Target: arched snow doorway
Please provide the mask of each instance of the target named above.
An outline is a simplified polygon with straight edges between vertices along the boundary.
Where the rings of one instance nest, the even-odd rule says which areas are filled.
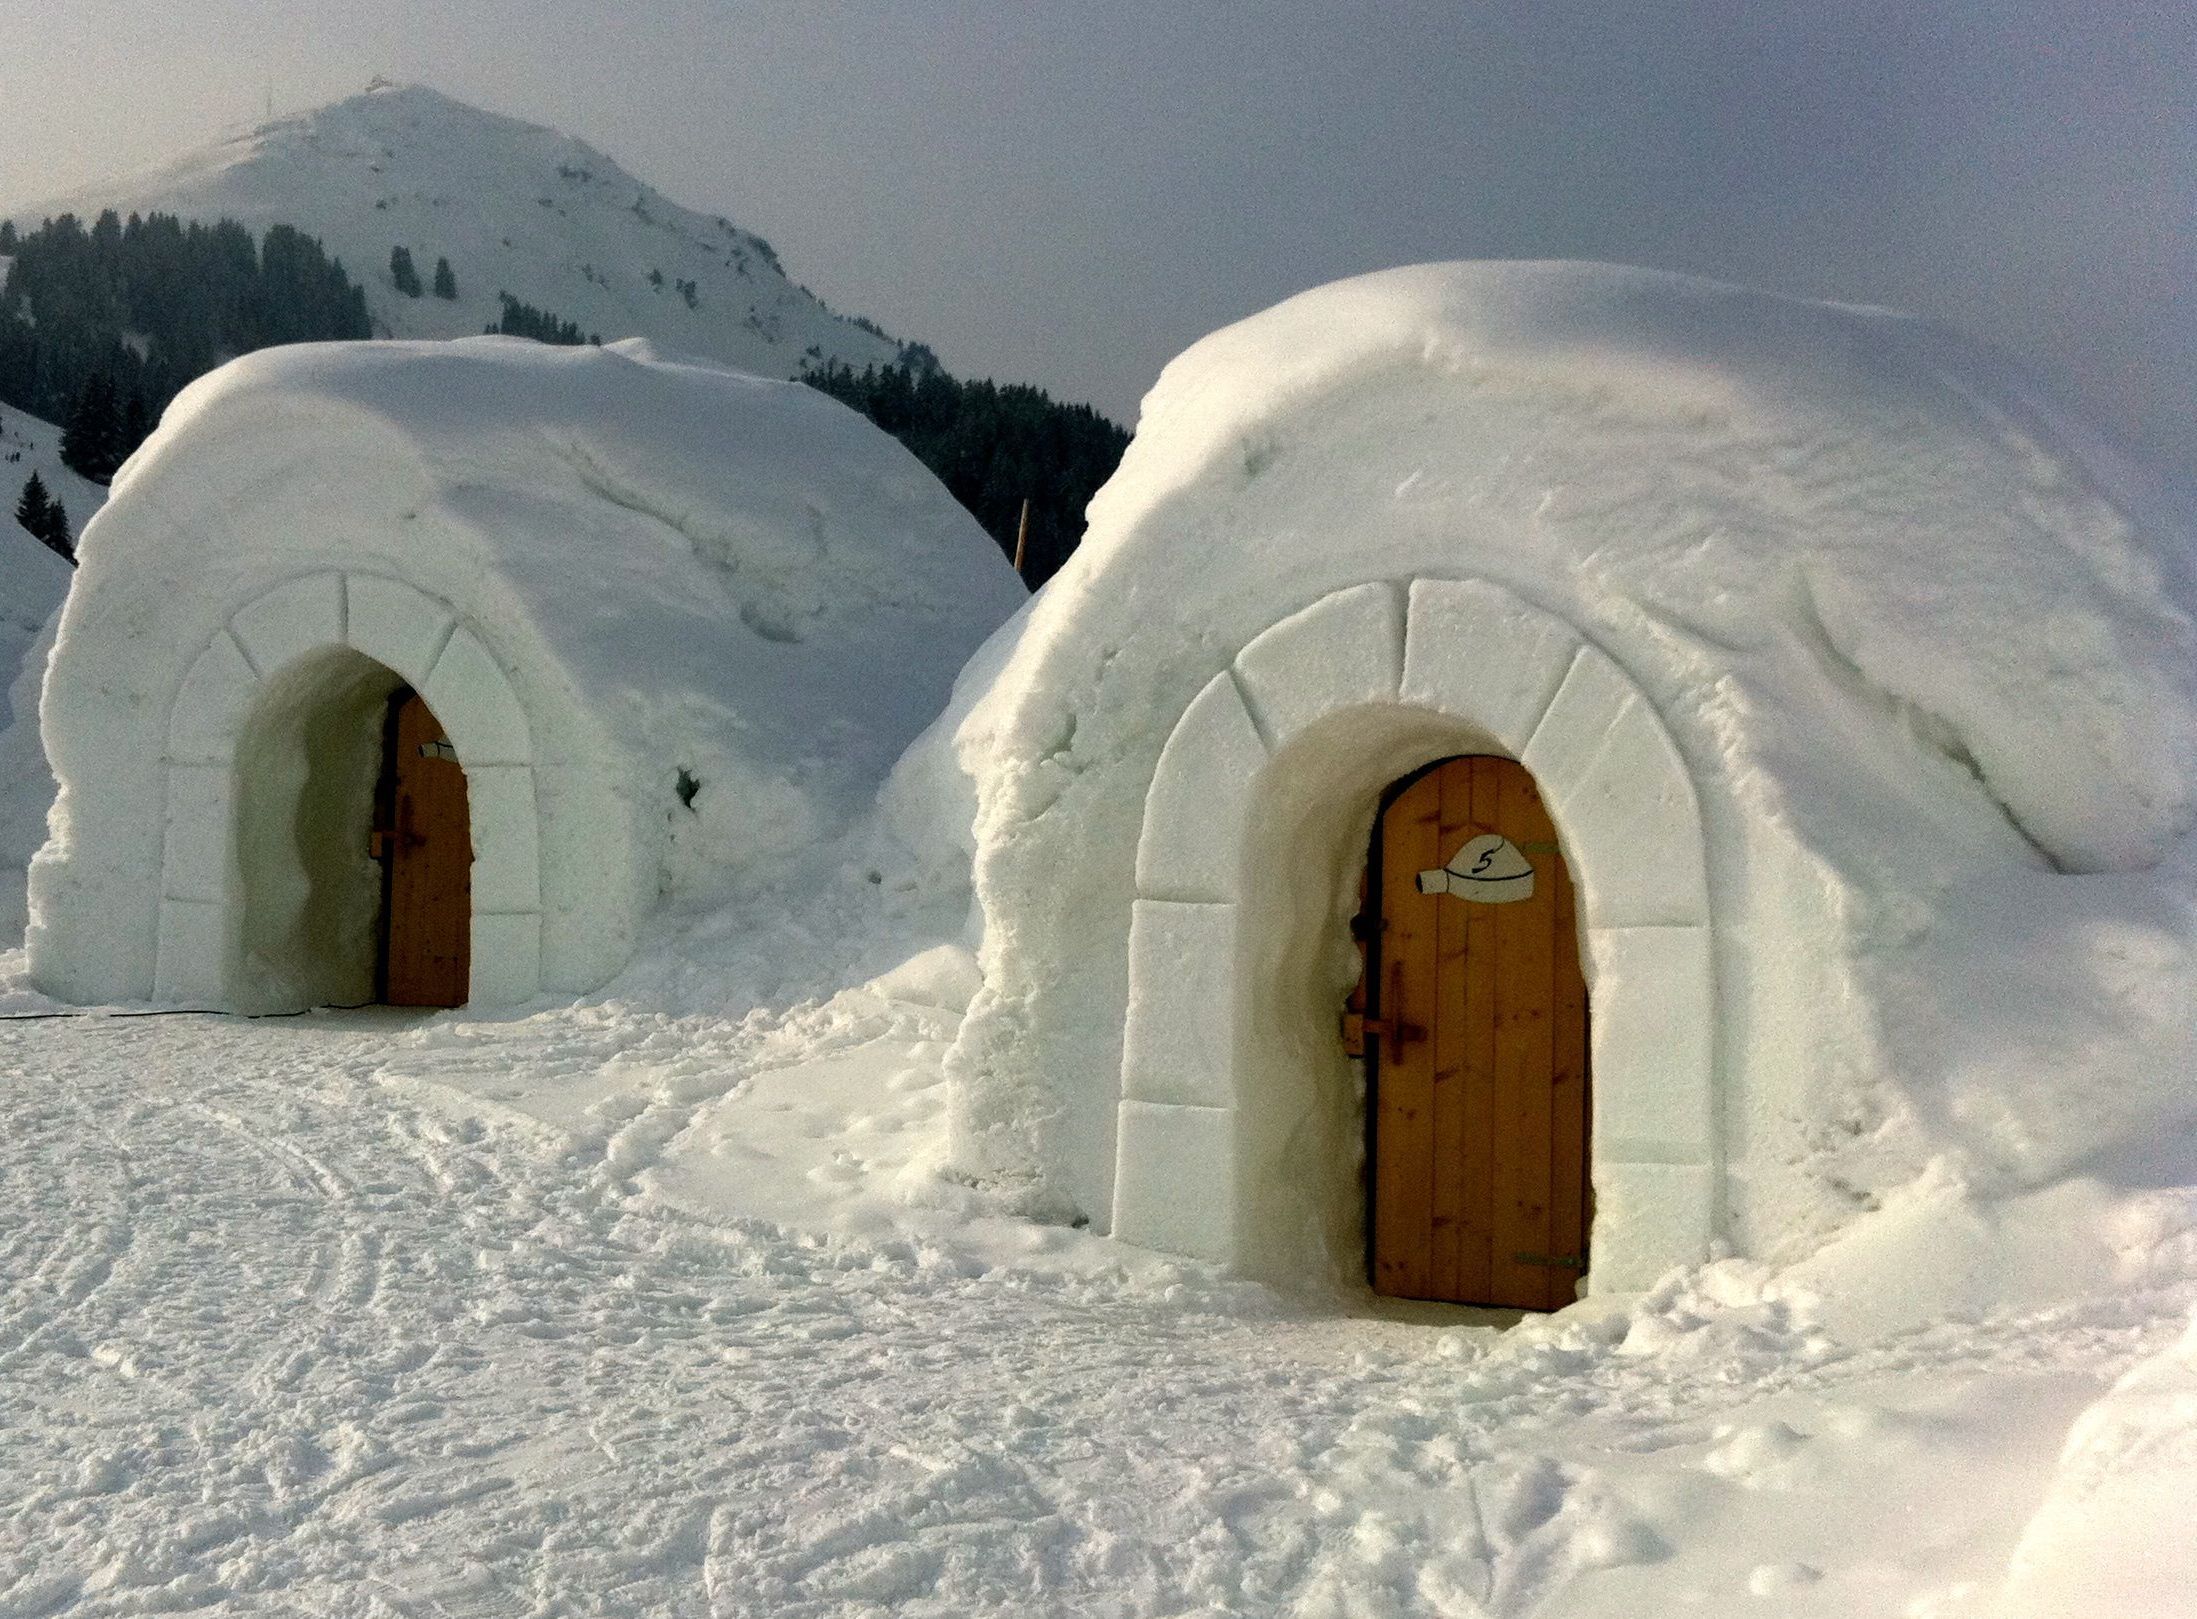
[[[1488,581],[1419,579],[1341,589],[1265,630],[1192,700],[1167,740],[1148,792],[1138,848],[1114,1181],[1113,1232],[1138,1244],[1219,1261],[1276,1280],[1362,1277],[1364,1077],[1336,1039],[1336,1015],[1361,968],[1349,929],[1382,790],[1436,760],[1475,752],[1519,760],[1540,786],[1576,887],[1596,1092],[1588,1156],[1595,1193],[1589,1290],[1639,1289],[1671,1265],[1699,1262],[1722,1221],[1715,1091],[1714,986],[1704,841],[1691,777],[1654,708],[1626,671],[1567,624]]]
[[[158,996],[268,1007],[374,999],[379,991],[383,869],[372,853],[376,793],[387,751],[391,699],[404,687],[419,694],[443,741],[463,764],[470,892],[461,904],[466,939],[460,1000],[493,1005],[528,1000],[542,985],[542,848],[552,830],[538,807],[532,726],[498,658],[449,605],[397,580],[359,573],[321,573],[280,584],[241,608],[191,665],[169,713],[168,784],[155,981]],[[586,831],[576,812],[558,834],[578,841]]]
[[[238,737],[234,766],[235,960],[229,973],[231,995],[251,1006],[362,1002],[378,998],[385,881],[373,851],[388,715],[402,683],[396,672],[354,650],[330,647],[302,658],[267,683]]]
[[[1588,1013],[1573,888],[1555,829],[1526,767],[1498,754],[1437,760],[1384,792],[1368,854],[1364,906],[1352,928],[1364,951],[1365,973],[1353,998],[1364,1010],[1347,1019],[1346,1052],[1363,1057],[1365,1077],[1367,1279],[1385,1296],[1510,1308],[1549,1309],[1571,1302],[1585,1270],[1588,1211]]]
[[[239,735],[235,761],[236,960],[230,971],[232,994],[251,1005],[350,1004],[375,1000],[403,1006],[455,1007],[469,998],[472,834],[466,773],[445,728],[422,697],[389,668],[350,649],[328,649],[301,660],[268,684]]]

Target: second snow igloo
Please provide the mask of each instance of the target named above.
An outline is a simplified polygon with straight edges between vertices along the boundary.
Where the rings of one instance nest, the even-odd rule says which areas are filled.
[[[1367,1281],[1385,1293],[1533,1308],[1641,1285],[1724,1244],[1769,1257],[1817,1244],[1988,1114],[2018,1138],[2025,1121],[1947,1077],[2008,1011],[1931,974],[1933,928],[1980,892],[2017,917],[2082,903],[2084,873],[2143,871],[2178,846],[2197,779],[2189,545],[2128,468],[2040,407],[2020,378],[1952,336],[1914,320],[1603,265],[1421,266],[1316,289],[1203,341],[1166,369],[1078,553],[967,679],[951,742],[978,795],[975,841],[985,983],[953,1051],[955,1152],[965,1172],[1020,1189],[1027,1207],[1274,1279]]]
[[[889,764],[944,703],[955,669],[1024,596],[1001,552],[912,454],[855,414],[811,389],[660,355],[641,342],[571,350],[487,337],[453,343],[310,345],[265,351],[222,368],[181,395],[88,531],[43,692],[41,731],[60,789],[49,842],[32,866],[29,947],[33,980],[64,999],[201,999],[248,1008],[359,1001],[504,1004],[595,987],[625,964],[643,918],[667,896],[704,894],[744,868],[828,836],[867,806]]]

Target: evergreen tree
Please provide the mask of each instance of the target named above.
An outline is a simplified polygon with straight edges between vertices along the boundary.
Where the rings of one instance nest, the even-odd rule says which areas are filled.
[[[458,296],[458,288],[447,256],[438,258],[431,289],[436,297],[448,301],[455,301]]]
[[[94,373],[79,392],[64,425],[61,453],[64,462],[87,479],[102,484],[108,483],[133,446],[125,444],[125,414],[114,383],[106,373]]]
[[[24,487],[16,509],[16,520],[28,533],[74,565],[74,551],[67,514],[62,503],[50,497],[41,477],[34,470]]]
[[[66,215],[13,238],[12,267],[0,292],[0,401],[67,425],[80,412],[95,419],[100,411],[85,396],[94,377],[105,379],[116,426],[110,435],[87,419],[72,448],[72,463],[106,476],[127,457],[177,390],[224,359],[277,343],[372,335],[363,294],[314,240],[287,226],[272,226],[261,241],[232,220],[208,225],[159,214],[119,220],[109,213],[90,226]]]
[[[39,473],[34,470],[22,489],[15,512],[15,519],[20,526],[35,536],[42,535],[47,521],[47,513],[51,503],[49,493]]]
[[[547,344],[567,346],[600,345],[600,334],[584,333],[575,322],[560,319],[549,312],[527,304],[504,291],[499,293],[501,312],[499,320],[484,327],[487,334],[525,337]]]
[[[63,503],[55,498],[48,504],[45,530],[37,536],[52,550],[74,566],[76,561],[70,523]]]
[[[928,466],[1010,557],[1014,555],[1023,502],[1030,502],[1030,525],[1023,577],[1033,588],[1057,571],[1080,540],[1084,510],[1093,494],[1111,476],[1128,444],[1129,433],[1087,406],[1061,404],[1034,387],[954,379],[922,345],[908,345],[899,364],[856,371],[837,362],[805,371],[803,380],[858,410],[901,441]]]
[[[415,298],[422,296],[424,288],[408,248],[400,245],[393,248],[390,261],[390,276],[397,291],[404,296]]]

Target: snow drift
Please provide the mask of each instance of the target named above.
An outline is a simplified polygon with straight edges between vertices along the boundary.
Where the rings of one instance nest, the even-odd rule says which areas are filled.
[[[1166,369],[1076,557],[990,650],[901,778],[935,781],[949,746],[974,787],[985,984],[954,1048],[956,1152],[966,1171],[1022,1187],[1029,1205],[1282,1276],[1348,1268],[1358,1247],[1358,1083],[1334,1045],[1333,1015],[1357,967],[1345,933],[1377,795],[1388,782],[1445,753],[1512,752],[1540,777],[1581,887],[1584,954],[1594,992],[1594,1287],[1631,1286],[1727,1242],[1773,1257],[1805,1252],[1937,1156],[1982,1187],[2017,1189],[2070,1173],[2187,1179],[2191,1085],[2192,875],[2182,848],[2197,810],[2197,653],[2190,539],[2156,490],[1992,356],[1918,320],[1609,266],[1503,263],[1408,268],[1316,289],[1201,342]]]
[[[254,832],[266,808],[373,765],[370,709],[402,677],[448,725],[472,788],[475,999],[506,1001],[598,983],[625,961],[638,920],[665,895],[706,895],[755,862],[828,835],[870,804],[884,771],[943,703],[954,671],[1022,596],[999,551],[912,455],[850,411],[809,389],[663,355],[639,342],[572,351],[485,337],[448,344],[309,345],[266,351],[226,367],[181,394],[89,530],[43,693],[42,732],[61,789],[50,841],[33,866],[29,950],[40,985],[77,1000],[203,994],[267,1003],[337,997],[359,968],[315,933],[370,905],[361,795],[331,797],[330,820]]]

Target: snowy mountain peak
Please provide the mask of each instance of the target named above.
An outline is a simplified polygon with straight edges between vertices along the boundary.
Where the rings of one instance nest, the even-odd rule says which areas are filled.
[[[429,87],[377,80],[363,93],[308,112],[274,119],[148,172],[7,212],[25,228],[64,212],[168,212],[195,219],[236,218],[255,230],[285,222],[319,238],[365,288],[376,331],[401,338],[475,335],[499,317],[503,292],[610,340],[633,335],[766,374],[792,375],[811,362],[834,358],[859,366],[895,358],[899,345],[866,323],[838,317],[788,279],[768,243],[726,220],[681,208],[586,142],[555,130],[471,106]],[[419,269],[420,292],[400,288],[390,261],[401,246]],[[437,262],[448,259],[457,296],[439,298],[432,289]]]

